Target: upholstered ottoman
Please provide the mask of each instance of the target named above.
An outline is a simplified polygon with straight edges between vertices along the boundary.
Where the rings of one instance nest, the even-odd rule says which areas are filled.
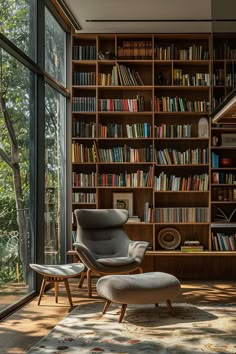
[[[54,283],[55,293],[55,299],[58,303],[58,282],[64,282],[69,302],[71,307],[73,307],[69,285],[68,279],[75,277],[79,275],[84,271],[85,267],[82,263],[71,263],[73,264],[53,265],[30,264],[30,267],[35,271],[43,276],[43,281],[41,287],[38,301],[38,305],[40,305],[41,299],[43,295],[45,287],[47,282]]]
[[[121,313],[118,321],[121,322],[125,314],[127,304],[154,304],[157,306],[159,302],[166,301],[170,313],[174,316],[175,314],[170,301],[175,298],[180,293],[181,287],[179,280],[174,276],[170,274],[161,272],[151,272],[149,273],[127,275],[110,275],[102,277],[98,280],[96,287],[97,287],[97,293],[102,297],[107,298],[102,314],[105,314],[111,302],[121,303],[122,305]]]

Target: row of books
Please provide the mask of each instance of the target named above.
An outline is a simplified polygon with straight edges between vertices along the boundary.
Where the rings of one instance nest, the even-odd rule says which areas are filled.
[[[212,172],[212,183],[217,184],[236,184],[236,175],[235,173],[219,172]]]
[[[194,45],[184,49],[177,47],[173,44],[166,47],[165,46],[161,46],[155,45],[154,54],[154,58],[158,60],[208,60],[209,58],[209,51],[204,48],[203,47],[203,46]]]
[[[156,97],[155,95],[153,105],[154,103],[154,111],[159,112],[209,112],[209,102],[205,100],[201,101],[191,101],[185,98],[177,97],[172,98],[168,96]],[[128,98],[120,99],[121,98],[99,99],[98,102],[98,110],[102,112],[107,111],[114,112],[112,111],[140,112],[145,111],[144,98],[143,96],[138,96],[137,94],[136,98],[126,99]],[[96,112],[96,97],[72,97],[72,111],[77,112]]]
[[[208,189],[209,179],[207,174],[196,175],[192,175],[187,177],[181,177],[173,175],[167,175],[163,172],[161,172],[159,176],[155,176],[154,179],[154,186],[155,190],[160,191],[208,191]]]
[[[176,149],[168,148],[161,150],[153,150],[152,145],[141,148],[134,148],[125,144],[122,146],[115,146],[111,148],[98,148],[95,142],[91,145],[82,144],[74,141],[72,143],[72,163],[87,162],[134,162],[154,162],[161,165],[175,165],[182,164],[186,165],[191,164],[208,164],[208,149],[196,148],[198,149],[187,150],[183,152],[177,151]]]
[[[126,170],[124,173],[116,174],[109,174],[105,173],[101,174],[98,174],[98,186],[123,187],[151,187],[153,183],[153,167],[149,167],[148,171],[147,172],[140,169],[133,173],[128,173]]]
[[[219,168],[219,164],[220,160],[219,154],[218,154],[213,151],[212,150],[211,159],[212,168]]]
[[[236,60],[236,49],[229,45],[224,43],[224,44],[219,47],[215,47],[213,50],[213,56],[214,60],[224,59],[229,60]]]
[[[127,124],[123,125],[118,123],[109,123],[105,124],[99,123],[98,126],[98,137],[104,138],[109,137],[117,138],[121,137],[136,138],[143,138],[152,137],[152,125],[147,122],[142,123],[132,124]],[[187,124],[185,125],[171,125],[163,124],[159,126],[154,125],[154,137],[159,138],[191,138],[192,125]],[[73,119],[72,126],[72,137],[91,137],[95,138],[96,128],[96,122],[86,122]]]
[[[180,60],[208,60],[209,58],[209,51],[201,45],[197,45],[193,44],[193,45],[188,47],[188,48],[181,49],[175,46],[173,46],[173,55],[175,59]]]
[[[95,138],[96,132],[96,123],[94,122],[86,122],[80,121],[73,119],[72,124],[72,136],[75,137],[91,137]]]
[[[223,101],[225,97],[223,94],[222,96],[218,97],[220,96],[217,97],[213,96],[212,99],[212,105],[213,109],[214,109],[220,105]]]
[[[183,73],[182,69],[173,69],[173,76],[174,84],[180,86],[210,86],[210,74],[208,73]]]
[[[117,64],[113,66],[111,73],[99,73],[98,76],[98,85],[105,86],[143,86],[144,84],[138,71],[134,70],[128,66],[117,63]]]
[[[125,144],[123,147],[103,148],[98,148],[99,160],[101,162],[129,162],[133,163],[138,162],[151,162],[152,160],[152,147],[151,145],[143,148],[133,148]]]
[[[74,192],[72,194],[72,202],[75,203],[96,203],[96,193],[92,193]]]
[[[208,162],[208,148],[204,148],[188,149],[185,151],[179,151],[175,149],[171,148],[166,148],[162,150],[155,150],[154,153],[154,161],[159,164],[163,165],[182,164],[207,164]]]
[[[145,122],[145,123],[130,124],[126,124],[123,130],[123,126],[122,124],[112,123],[108,123],[104,125],[102,124],[98,124],[98,136],[104,138],[109,137],[116,138],[120,137],[137,138],[142,138],[151,137],[151,131],[152,131],[150,123]]]
[[[82,173],[72,172],[72,187],[95,187],[97,178],[96,176],[96,172],[86,173]]]
[[[209,222],[209,212],[208,208],[202,207],[185,207],[181,208],[155,208],[155,221],[158,222],[168,223],[179,222]]]
[[[176,96],[177,97],[172,97],[166,96],[158,97],[154,96],[154,111],[159,112],[208,112],[209,110],[209,101],[205,100],[199,101],[193,100],[195,101],[188,100],[187,98],[183,98]]]
[[[182,124],[176,125],[172,125],[164,124],[164,123],[159,126],[154,126],[154,136],[160,138],[190,138],[192,133],[192,126],[191,124],[187,124],[181,125]]]
[[[94,45],[74,45],[72,51],[72,59],[75,60],[96,60],[97,55],[96,50],[96,46]]]
[[[225,233],[212,233],[212,245],[213,250],[218,251],[235,251],[236,249],[236,234],[231,234],[229,235]]]
[[[95,144],[94,145],[94,142],[92,146],[86,146],[86,145],[73,142],[72,143],[72,163],[76,163],[93,162],[97,162],[97,148]]]
[[[72,84],[74,85],[78,85],[82,86],[87,85],[96,85],[96,73],[94,72],[80,72],[74,71],[73,73],[72,80]]]
[[[123,59],[152,59],[152,53],[153,55],[152,46],[152,41],[139,40],[139,41],[128,40],[124,40],[124,41],[118,43],[117,54],[118,54],[118,58]]]
[[[144,222],[150,223],[148,222],[154,222],[154,212],[153,205],[149,202],[148,201],[144,203]]]
[[[235,184],[235,188],[228,187],[224,188],[222,187],[212,188],[212,200],[215,201],[236,201],[236,186]]]
[[[131,99],[126,98],[122,99],[118,98],[117,99],[113,98],[107,99],[99,99],[98,102],[98,107],[99,111],[120,111],[133,112],[137,112],[144,111],[144,97],[142,96],[138,96],[137,94],[136,98],[129,98]]]
[[[72,97],[72,111],[75,112],[95,112],[96,110],[96,98],[94,97]]]

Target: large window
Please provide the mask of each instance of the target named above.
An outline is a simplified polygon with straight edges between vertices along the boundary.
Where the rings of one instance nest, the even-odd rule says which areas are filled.
[[[51,264],[60,262],[62,246],[61,231],[61,226],[60,224],[64,210],[63,206],[65,203],[61,201],[64,194],[65,183],[62,180],[62,170],[65,165],[65,143],[64,139],[65,109],[65,97],[64,97],[49,85],[46,85],[45,90],[45,170],[45,237],[44,242],[45,258],[45,263],[50,263]]]
[[[0,33],[2,33],[20,49],[26,54],[33,59],[35,58],[35,47],[34,47],[36,35],[35,26],[36,22],[35,9],[35,0],[1,0],[0,9]]]
[[[45,6],[46,0],[0,0],[0,11],[0,291],[1,295],[0,310],[0,318],[7,314],[19,304],[29,299],[40,284],[35,283],[35,274],[30,268],[29,263],[59,263],[65,260],[65,232],[60,231],[65,229],[65,149],[65,128],[66,100],[68,93],[65,87],[66,83],[66,33],[58,13],[53,9],[53,14],[60,20],[60,25]],[[40,53],[44,47],[46,53]],[[49,10],[52,6],[48,1]],[[36,52],[41,55],[36,56]]]
[[[46,47],[45,54],[45,70],[54,78],[64,86],[66,86],[66,37],[65,32],[58,23],[49,11],[46,8],[45,17],[45,49]]]
[[[29,264],[32,260],[32,232],[31,228],[33,216],[33,211],[30,206],[35,198],[34,189],[31,183],[34,171],[31,164],[31,153],[33,149],[31,138],[32,134],[31,130],[34,122],[34,75],[24,66],[2,49],[0,51],[0,78],[1,82],[0,95],[0,211],[0,286],[1,298],[5,300],[0,302],[0,310],[4,307],[18,300],[32,289],[32,280],[29,275]]]

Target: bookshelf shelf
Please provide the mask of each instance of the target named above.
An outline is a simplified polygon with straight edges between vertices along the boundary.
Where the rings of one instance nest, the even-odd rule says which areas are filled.
[[[80,98],[88,103],[84,112],[72,110],[72,127],[80,126],[78,130],[73,131],[72,142],[87,148],[92,154],[93,162],[72,162],[72,174],[82,174],[87,184],[93,177],[93,186],[72,186],[72,193],[81,192],[85,194],[94,193],[96,197],[96,203],[72,203],[72,212],[77,208],[113,208],[113,193],[130,194],[133,199],[133,213],[140,218],[142,222],[131,222],[124,225],[131,239],[148,241],[152,250],[148,250],[144,263],[144,271],[168,271],[178,275],[178,270],[184,277],[184,269],[191,269],[191,273],[196,279],[209,268],[208,276],[215,278],[223,274],[210,263],[198,262],[191,260],[192,256],[208,259],[213,256],[220,262],[220,257],[234,255],[235,251],[219,252],[213,249],[211,233],[216,209],[224,204],[228,208],[233,207],[233,201],[212,201],[213,189],[234,188],[233,184],[211,184],[211,173],[236,173],[236,167],[210,166],[211,152],[218,153],[224,157],[226,153],[234,154],[236,147],[210,146],[210,138],[214,135],[219,136],[223,133],[232,132],[232,128],[213,127],[206,136],[199,136],[198,127],[199,120],[203,117],[207,119],[212,105],[210,81],[211,74],[221,74],[222,66],[227,67],[228,60],[212,60],[211,45],[211,36],[206,34],[72,34],[72,97]],[[177,250],[163,250],[159,244],[157,236],[160,230],[174,227],[181,235],[181,244]],[[164,173],[169,184],[175,174],[184,186],[172,189],[155,187],[155,179]],[[184,253],[179,250],[186,240],[199,240],[206,251]],[[225,94],[227,83],[215,80],[217,99]],[[142,157],[138,159],[123,158],[112,155],[115,149],[120,154],[138,153]],[[168,157],[167,149],[170,155],[167,165],[154,155],[165,151]],[[172,151],[182,157],[186,154],[197,156],[181,160],[173,159]],[[142,175],[146,176],[141,183],[127,182],[125,178],[136,180]],[[204,187],[196,191],[197,179],[205,181]],[[189,190],[184,184],[188,177],[192,184]],[[79,84],[79,80],[85,76],[85,85]],[[155,99],[159,99],[159,105],[155,105]],[[176,257],[182,257],[181,261],[176,261]],[[165,132],[158,132],[162,127]],[[165,109],[163,101],[168,105]]]

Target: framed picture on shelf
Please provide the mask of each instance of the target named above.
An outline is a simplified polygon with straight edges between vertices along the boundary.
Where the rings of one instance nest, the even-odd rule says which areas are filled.
[[[113,193],[113,208],[116,209],[124,209],[128,210],[129,217],[133,215],[133,193]]]

